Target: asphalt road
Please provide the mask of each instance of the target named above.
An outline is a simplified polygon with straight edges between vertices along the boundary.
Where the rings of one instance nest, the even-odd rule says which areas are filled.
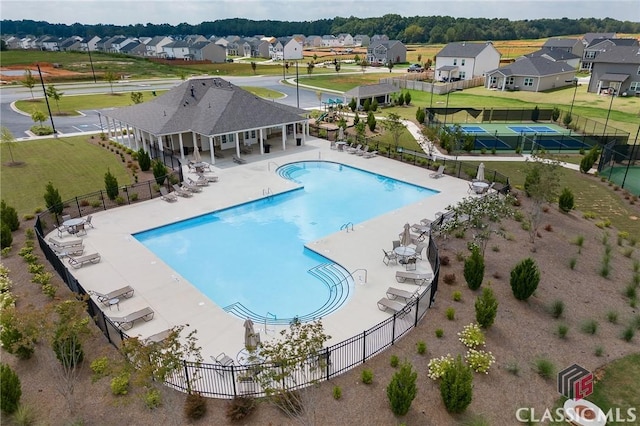
[[[319,108],[321,104],[315,90],[282,83],[282,76],[253,76],[251,77],[222,77],[237,85],[263,87],[284,93],[285,97],[273,101],[293,106],[298,106],[304,109]],[[7,127],[13,134],[16,139],[28,137],[27,131],[35,124],[29,115],[17,112],[11,108],[11,104],[19,99],[31,99],[31,93],[28,88],[15,86],[6,86],[0,89],[0,125]],[[66,117],[53,117],[53,123],[59,135],[82,132],[98,132],[104,124],[101,119],[100,113],[107,110],[94,110],[90,109],[81,111],[82,116]],[[183,80],[177,79],[167,79],[165,80],[147,80],[125,81],[114,84],[114,92],[123,93],[144,90],[166,90],[181,84]],[[109,85],[103,82],[96,83],[73,83],[56,85],[59,91],[63,92],[65,96],[98,93],[107,93],[111,91]],[[339,96],[333,93],[322,93],[322,102]],[[36,86],[33,90],[35,97],[42,96],[42,90],[40,86]],[[47,125],[52,125],[48,119]],[[289,72],[288,78],[292,77]]]

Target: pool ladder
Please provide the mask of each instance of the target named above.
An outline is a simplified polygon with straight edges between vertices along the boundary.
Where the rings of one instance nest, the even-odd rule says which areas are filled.
[[[347,234],[349,231],[350,228],[353,233],[354,229],[354,225],[353,222],[348,222],[344,224],[343,224],[340,229],[342,232],[342,230],[346,230]]]
[[[269,173],[271,170],[271,168],[272,163],[275,167],[276,170],[279,166],[276,162],[272,161],[271,160],[268,164],[268,169]]]
[[[268,328],[268,323],[271,318],[274,322],[278,320],[275,314],[268,312],[267,313],[264,318],[264,330],[266,335],[270,332],[276,333],[275,332],[275,327],[273,328]]]
[[[266,187],[268,188],[264,188],[262,192],[262,195],[270,198],[271,197],[274,195],[270,188],[271,187]]]

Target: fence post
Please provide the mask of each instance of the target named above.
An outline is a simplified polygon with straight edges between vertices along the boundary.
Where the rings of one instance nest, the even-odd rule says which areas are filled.
[[[80,207],[77,195],[75,198],[76,205],[78,210],[79,217],[82,217],[82,213]]]
[[[420,299],[419,296],[416,300],[416,302],[415,307],[416,305],[416,310],[414,322],[414,328],[416,328],[418,324],[419,311],[419,307]]]
[[[231,368],[232,383],[233,391],[233,395],[234,397],[238,396],[237,393],[235,375],[235,371],[234,369],[235,367],[232,363]]]
[[[395,343],[395,333],[396,319],[397,313],[394,313],[393,317],[392,326],[392,337],[391,344],[394,345]]]
[[[103,210],[107,210],[105,202],[104,195],[102,190],[100,190],[100,195],[102,202],[103,206]]]
[[[365,363],[366,361],[366,331],[367,330],[363,331],[363,358],[362,362]]]
[[[105,333],[104,333],[107,338],[109,343],[112,344],[113,344],[112,340],[111,340],[109,331],[108,322],[107,322],[105,313],[101,310],[102,318],[104,326],[105,325],[104,329]]]
[[[189,394],[191,393],[191,389],[189,376],[187,362],[186,360],[182,360],[185,374],[187,390],[188,390]]]

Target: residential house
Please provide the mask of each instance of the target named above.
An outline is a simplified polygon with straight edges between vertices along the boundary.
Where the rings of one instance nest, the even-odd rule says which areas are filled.
[[[229,41],[226,48],[227,56],[232,56],[247,57],[251,56],[251,45],[243,39],[238,38],[238,39],[233,41]]]
[[[276,42],[271,44],[270,47],[269,55],[272,60],[283,60],[283,50],[284,46],[283,45],[280,41],[276,41]]]
[[[262,58],[270,58],[273,45],[269,40],[261,39],[254,51],[252,47],[252,56]]]
[[[99,51],[106,52],[111,52],[113,48],[112,49],[112,44],[113,42],[118,40],[124,37],[120,36],[111,36],[113,37],[104,38],[99,41],[96,45],[96,49]]]
[[[41,49],[41,50],[52,51],[59,51],[59,43],[61,43],[61,41],[58,37],[50,36],[42,36],[44,37],[39,40],[39,45]]]
[[[295,38],[291,38],[283,47],[283,59],[288,61],[289,60],[299,60],[303,59],[303,48],[302,44],[298,42]]]
[[[11,50],[21,49],[22,47],[21,39],[17,37],[13,36],[8,36],[10,37],[4,38],[4,39],[8,49]]]
[[[291,36],[301,45],[304,46],[306,41],[306,37],[302,34],[295,34]]]
[[[594,59],[601,53],[615,46],[639,46],[638,40],[631,38],[595,38],[584,50],[581,66],[581,70],[588,71],[592,70]]]
[[[225,151],[224,155],[241,157],[241,146],[255,146],[260,154],[267,152],[270,144],[279,143],[282,150],[295,149],[297,137],[303,142],[308,132],[308,111],[263,99],[223,79],[207,77],[190,79],[145,103],[104,111],[108,133],[120,129],[127,129],[126,135],[122,132],[122,142],[133,149],[143,149],[154,157],[159,156],[165,151],[172,151],[185,159],[185,152],[193,152],[196,145],[203,157],[209,156],[212,164],[221,151]]]
[[[207,41],[209,40],[205,37],[201,35],[188,35],[183,38],[183,41],[187,42],[189,45],[198,42]]]
[[[97,36],[94,36],[90,38],[85,38],[81,41],[81,45],[79,50],[84,51],[96,51],[97,49],[97,45],[101,38]]]
[[[503,91],[508,90],[519,90],[537,92],[572,85],[575,77],[575,68],[564,62],[560,61],[554,61],[542,56],[534,57],[525,57],[518,58],[515,62],[496,69],[487,71],[485,77],[485,87],[488,89],[495,89]]]
[[[58,46],[60,51],[76,51],[80,50],[80,44],[81,38],[76,36],[73,36],[60,41],[59,46]]]
[[[370,44],[374,43],[375,42],[381,42],[379,41],[385,42],[389,41],[389,39],[387,35],[381,34],[374,34],[370,39]]]
[[[164,56],[164,52],[163,47],[169,43],[174,42],[172,38],[165,36],[154,36],[146,45],[146,56],[153,57],[159,57]]]
[[[462,42],[456,42],[448,44],[436,54],[436,59],[435,68],[436,72],[435,79],[442,81],[446,81],[469,80],[475,77],[484,76],[487,71],[498,68],[500,63],[500,54],[495,48],[491,42],[480,43]]]
[[[354,37],[354,45],[357,46],[367,47],[370,43],[370,37],[367,35],[363,34],[359,34],[355,36]]]
[[[616,33],[585,33],[583,37],[582,36],[583,43],[585,47],[589,45],[596,39],[607,39],[614,38],[616,37]]]
[[[170,43],[163,46],[163,50],[165,53],[165,57],[169,59],[189,59],[189,44],[185,41],[180,40],[178,41],[174,41]]]
[[[636,45],[634,46],[614,46],[600,53],[597,57],[593,59],[593,66],[588,91],[594,93],[624,94],[631,95],[640,95],[640,47]]]
[[[340,42],[339,42],[338,38],[333,35],[323,35],[322,38],[322,47],[336,47],[340,46]]]
[[[120,53],[130,55],[140,56],[144,56],[146,52],[146,47],[144,44],[137,41],[133,41],[126,44],[120,48]]]
[[[581,39],[575,38],[550,38],[544,43],[542,47],[557,50],[563,50],[574,54],[578,56],[578,57],[582,57],[584,49],[584,45]]]
[[[401,63],[406,62],[406,46],[398,40],[390,40],[388,41],[382,41],[372,42],[367,49],[367,61],[371,64],[387,65],[389,62],[394,63]]]
[[[311,35],[305,38],[305,46],[311,47],[313,48],[322,46],[322,37],[318,35]]]
[[[580,64],[581,59],[582,58],[574,54],[563,49],[547,48],[543,48],[539,50],[525,55],[523,55],[530,58],[535,57],[543,57],[550,60],[557,62],[564,62],[577,69]]]
[[[355,44],[353,36],[347,33],[340,33],[342,34],[338,34],[337,38],[340,46],[354,46]]]
[[[128,44],[136,41],[135,39],[128,37],[117,37],[116,39],[112,40],[111,41],[111,46],[109,52],[114,53],[121,53],[123,48]]]
[[[213,63],[222,63],[226,61],[226,51],[224,47],[208,40],[194,43],[189,46],[189,52],[190,56],[193,60],[204,61],[209,61]]]
[[[226,49],[227,46],[229,42],[224,38],[222,37],[215,39],[215,43],[222,46]]]
[[[36,38],[31,36],[26,36],[26,37],[20,39],[20,45],[22,49],[32,49],[36,48],[35,43]]]

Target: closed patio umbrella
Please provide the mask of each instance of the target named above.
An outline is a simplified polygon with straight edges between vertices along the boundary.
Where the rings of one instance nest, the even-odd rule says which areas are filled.
[[[254,324],[251,319],[247,318],[244,323],[245,331],[245,347],[250,350],[256,348],[258,341],[258,339],[254,329]]]
[[[412,240],[409,223],[404,224],[404,229],[401,235],[400,242],[401,246],[407,246],[411,244]]]
[[[476,179],[479,181],[484,181],[484,172],[485,168],[484,163],[480,163],[480,164],[478,167],[478,169]]]
[[[343,141],[344,139],[344,128],[340,126],[338,136],[338,141]]]
[[[196,162],[198,163],[202,161],[201,158],[200,152],[198,147],[197,144],[194,144],[194,149],[193,156],[194,162]]]

